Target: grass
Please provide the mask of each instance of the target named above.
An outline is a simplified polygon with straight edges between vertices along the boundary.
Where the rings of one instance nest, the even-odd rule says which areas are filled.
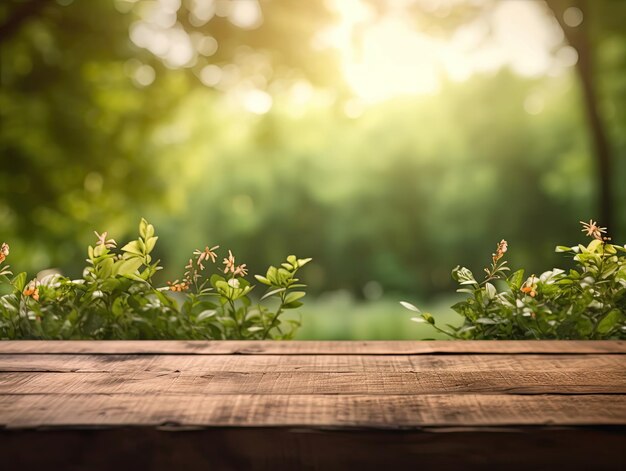
[[[413,314],[399,305],[399,299],[383,298],[376,301],[359,302],[346,293],[339,291],[325,294],[315,299],[307,299],[302,310],[302,325],[297,334],[296,339],[301,340],[381,340],[404,339],[410,340],[441,339],[448,337],[437,332],[430,325],[416,323],[410,320]],[[440,324],[460,325],[462,318],[448,307],[454,303],[454,299],[447,297],[428,303],[421,303],[407,298],[424,311],[432,313]]]

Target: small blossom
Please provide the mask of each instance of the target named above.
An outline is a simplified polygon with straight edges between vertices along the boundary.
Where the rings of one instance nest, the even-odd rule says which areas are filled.
[[[9,245],[6,243],[2,243],[2,244],[0,247],[0,263],[4,262],[8,256],[9,254]]]
[[[107,239],[108,235],[108,232],[106,231],[99,235],[97,231],[94,231],[94,233],[98,239],[95,246],[102,245],[106,248],[112,248],[116,247],[117,243],[114,239]]]
[[[492,258],[494,263],[501,259],[507,251],[508,249],[508,245],[507,241],[503,239],[498,243],[496,252],[492,254]]]
[[[532,296],[530,297],[535,297],[537,294],[537,278],[535,275],[531,275],[525,282],[520,289],[523,293]]]
[[[587,236],[592,237],[598,240],[603,240],[602,234],[606,232],[606,227],[602,227],[598,226],[596,222],[590,219],[589,223],[581,221],[580,222],[583,226],[582,232],[585,232]]]
[[[170,291],[176,292],[180,292],[187,291],[189,288],[189,283],[185,281],[179,282],[179,280],[175,280],[174,282],[170,282],[168,281],[167,283],[169,287]]]
[[[240,282],[236,278],[232,278],[227,281],[228,285],[236,289],[240,287]]]
[[[185,268],[183,282],[190,286],[192,282],[196,282],[201,276],[201,275],[194,262],[193,259],[190,258]],[[204,268],[201,264],[202,270]]]
[[[40,284],[37,280],[33,280],[26,286],[23,292],[24,296],[33,298],[35,301],[39,301],[39,284]]]
[[[211,260],[214,264],[218,256],[214,251],[220,247],[216,246],[209,248],[207,245],[203,251],[198,250],[194,251],[194,255],[198,255],[197,265],[204,269],[202,262],[205,260]]]
[[[230,250],[229,249],[229,254],[227,258],[224,258],[223,263],[225,265],[224,272],[226,274],[230,272],[234,274],[236,269],[235,264],[235,258]]]
[[[233,274],[236,276],[243,276],[247,275],[248,271],[246,267],[247,265],[245,264],[243,264],[238,266],[234,269]]]

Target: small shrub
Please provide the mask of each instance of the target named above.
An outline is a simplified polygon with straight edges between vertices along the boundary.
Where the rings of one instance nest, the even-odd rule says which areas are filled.
[[[270,266],[264,276],[256,275],[256,280],[267,287],[266,293],[256,302],[250,296],[254,286],[245,278],[248,272],[245,264],[236,264],[234,255],[229,251],[222,268],[215,268],[218,246],[195,251],[187,264],[183,279],[158,288],[153,285],[152,278],[161,267],[151,256],[158,238],[152,225],[142,219],[139,228],[139,237],[118,250],[115,240],[109,239],[107,233],[97,234],[97,244],[88,248],[88,264],[81,279],[72,280],[57,274],[28,281],[26,272],[13,276],[7,265],[2,266],[9,254],[9,247],[5,242],[0,248],[0,287],[9,292],[0,297],[0,337],[5,339],[291,339],[300,323],[293,319],[284,320],[280,317],[285,311],[298,308],[305,293],[295,274],[312,259],[299,259],[292,255],[278,267]]]
[[[431,314],[422,312],[410,303],[402,302],[402,306],[418,314],[411,320],[428,323],[437,330],[458,339],[626,339],[626,247],[610,243],[610,238],[605,236],[605,229],[591,221],[583,224],[583,231],[593,240],[588,244],[571,247],[557,246],[556,251],[572,255],[576,267],[569,270],[555,268],[536,276],[525,277],[525,271],[521,269],[507,275],[510,271],[504,256],[508,249],[506,241],[502,240],[497,246],[483,280],[479,281],[469,269],[457,266],[452,272],[452,277],[461,285],[457,291],[469,295],[466,299],[451,307],[465,319],[463,325],[439,327]]]

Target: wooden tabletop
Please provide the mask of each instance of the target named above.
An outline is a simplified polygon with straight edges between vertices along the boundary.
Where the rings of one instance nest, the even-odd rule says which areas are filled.
[[[479,469],[489,464],[507,463],[507,469],[550,469],[567,461],[572,469],[624,469],[626,462],[626,341],[593,341],[273,342],[4,341],[0,343],[0,451],[25,469],[75,462],[91,470],[121,462],[154,469],[193,468],[209,465],[214,469],[300,469],[304,462],[312,469],[339,469],[357,464],[363,469],[391,466],[443,470],[447,466]],[[137,446],[150,452],[136,454]]]

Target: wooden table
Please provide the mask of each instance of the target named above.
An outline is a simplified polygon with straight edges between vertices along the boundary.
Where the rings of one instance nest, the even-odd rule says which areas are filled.
[[[59,342],[0,341],[0,460],[2,469],[147,469],[170,470],[197,469],[392,469],[524,469],[626,469],[626,341],[372,342],[107,342],[89,341]]]

